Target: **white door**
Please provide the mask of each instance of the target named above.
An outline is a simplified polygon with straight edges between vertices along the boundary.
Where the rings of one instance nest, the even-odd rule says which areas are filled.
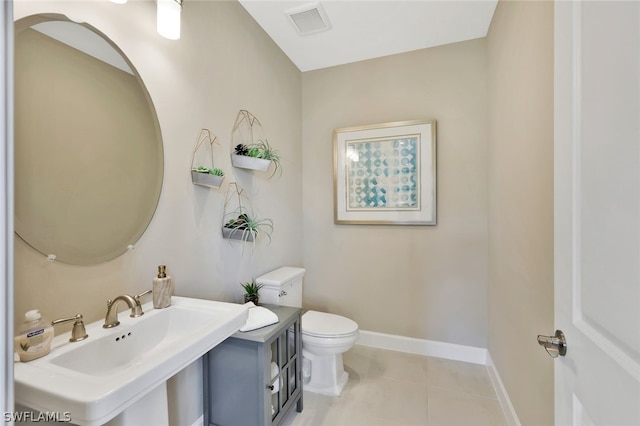
[[[555,11],[555,324],[566,336],[567,354],[555,360],[556,425],[640,425],[640,2],[635,1],[556,1]]]

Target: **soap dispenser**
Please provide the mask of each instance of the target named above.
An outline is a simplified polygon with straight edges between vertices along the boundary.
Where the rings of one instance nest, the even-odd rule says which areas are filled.
[[[153,281],[153,304],[155,309],[165,308],[171,305],[171,299],[173,292],[173,284],[170,276],[167,276],[166,271],[166,265],[158,265],[158,274]]]
[[[51,342],[53,338],[53,326],[49,322],[44,320],[38,310],[30,310],[25,315],[25,321],[18,335],[14,340],[15,346],[14,348],[18,355],[21,362],[27,362],[39,358],[48,354],[50,350]]]

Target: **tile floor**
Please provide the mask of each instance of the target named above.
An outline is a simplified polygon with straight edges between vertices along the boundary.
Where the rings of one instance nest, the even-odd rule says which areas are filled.
[[[485,366],[385,350],[357,345],[343,355],[345,369],[350,375],[349,381],[340,397],[330,397],[304,392],[304,409],[302,413],[293,412],[283,422],[285,426],[506,426],[506,420],[501,409]]]

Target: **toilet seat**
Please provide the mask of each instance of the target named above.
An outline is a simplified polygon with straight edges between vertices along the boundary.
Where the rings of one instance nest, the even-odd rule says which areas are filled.
[[[311,310],[306,312],[302,317],[302,334],[315,337],[338,337],[349,336],[358,333],[358,324],[350,319],[338,315],[314,311]]]

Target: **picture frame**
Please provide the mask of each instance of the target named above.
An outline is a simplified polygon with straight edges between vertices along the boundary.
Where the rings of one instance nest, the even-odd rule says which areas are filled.
[[[335,129],[333,134],[334,152],[334,223],[342,224],[432,225],[436,225],[436,189],[436,120],[413,120]]]

